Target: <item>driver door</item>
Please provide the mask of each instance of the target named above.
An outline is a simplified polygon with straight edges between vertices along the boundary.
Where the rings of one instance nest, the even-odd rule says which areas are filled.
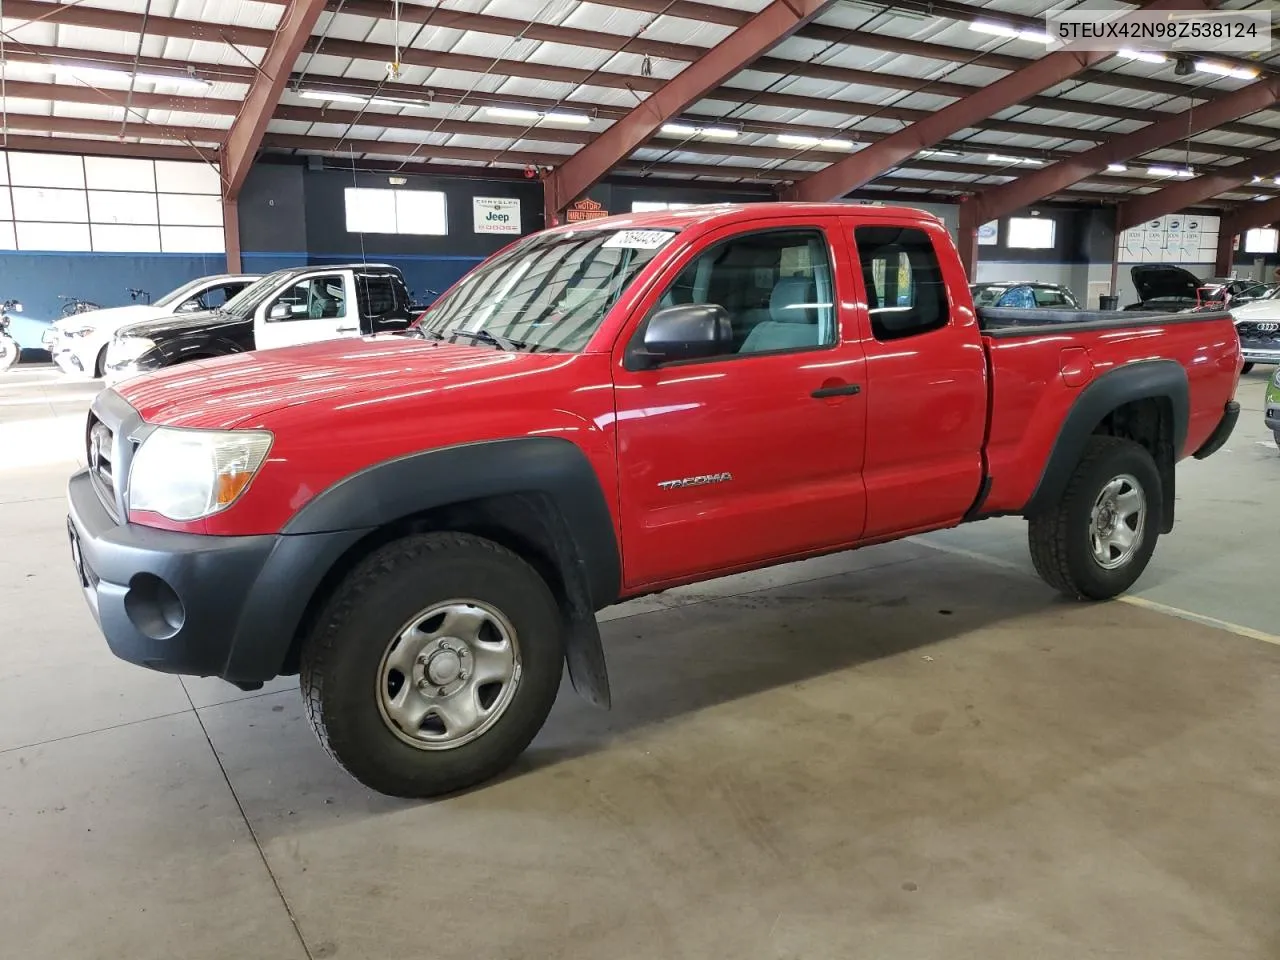
[[[255,344],[257,349],[263,349],[309,343],[349,336],[359,336],[359,319],[350,270],[308,275],[295,280],[260,307],[255,320]]]

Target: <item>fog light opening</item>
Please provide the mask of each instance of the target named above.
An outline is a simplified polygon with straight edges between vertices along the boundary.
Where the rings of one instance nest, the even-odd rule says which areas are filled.
[[[186,611],[180,599],[170,585],[161,578],[148,573],[139,573],[132,578],[124,600],[125,611],[132,622],[146,636],[160,640],[168,639],[176,635],[185,623]]]

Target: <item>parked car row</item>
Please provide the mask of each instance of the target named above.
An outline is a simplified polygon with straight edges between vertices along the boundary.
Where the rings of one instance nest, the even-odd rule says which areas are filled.
[[[184,362],[258,349],[405,330],[422,308],[414,305],[400,270],[380,263],[287,268],[267,275],[219,275],[193,280],[152,303],[83,312],[57,320],[44,335],[44,344],[61,370],[70,375],[105,379],[109,385],[135,375]]]

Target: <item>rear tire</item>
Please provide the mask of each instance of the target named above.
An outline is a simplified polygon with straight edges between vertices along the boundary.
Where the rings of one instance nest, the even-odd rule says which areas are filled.
[[[1070,598],[1105,601],[1124,592],[1137,580],[1150,560],[1159,535],[1162,512],[1162,489],[1159,473],[1151,454],[1140,444],[1122,437],[1092,436],[1059,502],[1053,509],[1029,520],[1029,544],[1035,569],[1044,581]]]
[[[1247,362],[1242,365],[1241,372],[1243,374],[1247,374],[1253,369],[1255,364],[1252,362]]]
[[[300,679],[309,721],[325,750],[356,779],[374,790],[394,796],[424,798],[461,790],[497,775],[520,755],[543,725],[558,692],[564,664],[564,633],[554,596],[537,572],[516,554],[488,540],[462,533],[435,533],[404,538],[376,550],[350,573],[320,613],[302,651]]]
[[[1280,430],[1273,430],[1273,437],[1278,447],[1280,447]]]
[[[97,355],[94,365],[93,376],[96,380],[105,377],[105,365],[107,350],[107,346],[103,346]]]

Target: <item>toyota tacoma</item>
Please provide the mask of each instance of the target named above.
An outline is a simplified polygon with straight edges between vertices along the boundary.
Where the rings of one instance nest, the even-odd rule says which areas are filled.
[[[832,204],[767,204],[691,208],[569,225],[521,239],[464,277],[405,332],[204,359],[122,383],[98,396],[87,421],[88,467],[69,480],[71,554],[86,597],[113,652],[160,672],[219,676],[249,690],[280,674],[299,674],[309,720],[328,752],[363,784],[393,795],[424,797],[465,788],[498,774],[526,748],[550,712],[564,669],[586,699],[607,707],[611,694],[595,611],[627,599],[697,581],[1009,514],[1025,516],[1036,571],[1070,598],[1106,600],[1133,584],[1174,522],[1176,462],[1213,453],[1226,441],[1238,416],[1239,343],[1228,314],[975,309],[961,262],[942,223],[917,210]]]

